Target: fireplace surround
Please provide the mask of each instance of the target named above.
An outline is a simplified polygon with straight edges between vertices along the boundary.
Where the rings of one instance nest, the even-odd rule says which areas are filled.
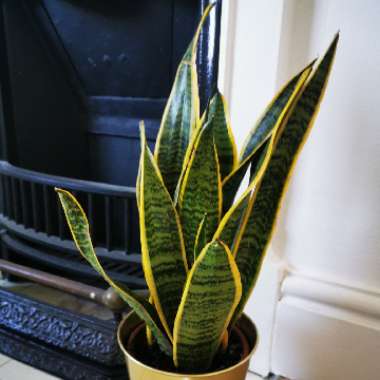
[[[149,144],[153,147],[162,112],[174,78],[176,67],[190,40],[198,20],[209,1],[180,0],[103,1],[99,0],[1,0],[0,16],[0,226],[1,250],[0,269],[5,279],[0,290],[0,351],[15,358],[66,379],[125,379],[124,365],[116,344],[115,330],[123,310],[118,299],[103,283],[95,272],[81,259],[72,242],[54,191],[55,186],[71,190],[82,203],[88,215],[97,253],[112,278],[144,293],[145,284],[141,267],[137,214],[134,185],[136,178],[139,153],[138,122],[145,119]],[[200,36],[198,56],[201,108],[215,88],[217,81],[221,6],[220,0]],[[57,299],[64,299],[66,304],[60,304]],[[95,314],[86,314],[85,309]]]

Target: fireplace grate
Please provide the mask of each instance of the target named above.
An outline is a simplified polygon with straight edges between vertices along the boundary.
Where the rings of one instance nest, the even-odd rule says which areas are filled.
[[[141,264],[137,210],[134,188],[56,176],[19,168],[4,161],[0,161],[0,223],[3,229],[2,237],[3,255],[13,254],[29,258],[31,262],[51,268],[70,277],[79,278],[85,282],[98,285],[99,276],[85,261],[79,254],[72,240],[54,187],[64,188],[72,192],[79,200],[88,216],[95,249],[104,267],[115,280],[125,283],[133,288],[144,288],[145,284]]]

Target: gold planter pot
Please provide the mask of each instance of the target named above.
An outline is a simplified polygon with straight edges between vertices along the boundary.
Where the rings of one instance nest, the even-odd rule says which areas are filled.
[[[118,331],[118,342],[121,349],[125,356],[130,380],[203,380],[245,380],[250,359],[257,345],[257,331],[255,326],[251,320],[245,315],[241,317],[236,326],[248,341],[249,349],[248,355],[235,365],[220,371],[202,374],[181,374],[163,371],[150,367],[135,359],[127,350],[123,342],[127,342],[129,337],[142,322],[133,311],[126,316],[119,326]]]

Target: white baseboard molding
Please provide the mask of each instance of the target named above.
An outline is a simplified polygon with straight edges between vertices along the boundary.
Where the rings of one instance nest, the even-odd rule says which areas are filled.
[[[316,280],[297,275],[289,275],[284,280],[281,291],[281,297],[277,305],[272,351],[271,367],[273,372],[295,380],[372,380],[380,378],[380,292],[368,292],[339,285]]]
[[[250,362],[250,370],[266,378],[270,371],[270,359],[272,347],[273,333],[273,329],[275,317],[275,313],[280,291],[280,287],[284,274],[284,266],[274,257],[273,252],[269,252],[264,261],[263,268],[251,297],[246,307],[245,311],[252,319],[256,325],[259,334],[257,348]]]

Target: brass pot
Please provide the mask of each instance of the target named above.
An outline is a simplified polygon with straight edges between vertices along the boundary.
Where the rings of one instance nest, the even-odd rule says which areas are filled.
[[[244,314],[237,323],[236,326],[246,339],[249,346],[248,354],[238,363],[231,367],[219,371],[202,374],[181,374],[163,371],[150,367],[135,359],[126,349],[124,342],[128,342],[130,335],[141,325],[141,321],[135,313],[131,311],[123,320],[120,324],[118,330],[118,342],[121,349],[125,356],[130,380],[201,380],[245,380],[248,369],[249,361],[257,345],[257,331],[255,326],[251,320]]]

